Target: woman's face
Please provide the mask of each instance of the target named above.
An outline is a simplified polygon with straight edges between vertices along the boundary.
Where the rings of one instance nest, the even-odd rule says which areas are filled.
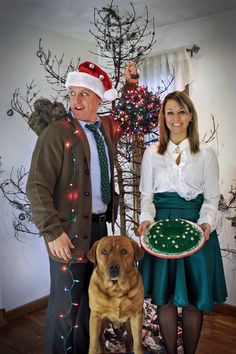
[[[178,143],[185,139],[187,136],[187,130],[189,123],[192,119],[192,115],[189,111],[187,106],[185,104],[182,108],[174,99],[170,99],[166,102],[164,116],[165,114],[165,121],[168,128],[170,132],[170,138],[174,143]]]

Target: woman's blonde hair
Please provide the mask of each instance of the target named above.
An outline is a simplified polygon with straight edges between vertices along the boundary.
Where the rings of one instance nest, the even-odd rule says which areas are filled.
[[[189,123],[187,130],[187,136],[189,141],[191,154],[196,154],[199,150],[199,142],[198,123],[198,119],[196,110],[193,103],[189,97],[183,92],[179,91],[175,91],[168,94],[164,99],[161,110],[159,116],[159,128],[160,132],[158,149],[158,153],[164,154],[167,149],[168,144],[170,139],[170,132],[166,124],[165,117],[165,107],[168,100],[173,99],[178,103],[181,108],[187,107],[189,111],[192,115],[192,119]]]

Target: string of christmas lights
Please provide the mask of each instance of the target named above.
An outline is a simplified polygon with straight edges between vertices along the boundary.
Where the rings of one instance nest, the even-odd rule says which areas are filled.
[[[112,112],[114,119],[125,133],[137,137],[137,139],[143,140],[143,136],[151,133],[157,128],[158,124],[158,115],[160,111],[161,105],[161,101],[158,95],[148,90],[147,86],[138,86],[131,90],[128,90],[126,94],[122,96]]]
[[[62,334],[60,338],[62,340],[64,352],[67,353],[72,349],[72,344],[68,343],[68,339],[70,338],[71,333],[73,330],[78,328],[78,325],[73,323],[71,319],[71,313],[73,309],[73,307],[78,307],[80,303],[74,302],[74,301],[72,297],[72,291],[75,285],[79,283],[79,280],[74,278],[71,268],[71,266],[76,259],[72,258],[72,260],[68,266],[63,265],[65,266],[62,267],[62,271],[67,272],[71,280],[71,286],[67,288],[65,286],[64,290],[67,294],[68,295],[70,304],[68,309],[66,313],[64,314],[60,313],[59,317],[62,321],[63,318],[66,322],[68,328],[66,334]]]
[[[72,346],[68,339],[70,338],[72,331],[78,329],[78,324],[72,322],[72,312],[75,307],[79,307],[79,303],[74,301],[72,294],[73,289],[80,281],[79,279],[75,279],[71,268],[73,264],[79,262],[83,260],[83,254],[79,255],[74,255],[71,261],[68,265],[63,265],[62,270],[63,272],[67,272],[69,279],[70,277],[71,287],[65,287],[64,290],[66,294],[69,298],[69,307],[66,313],[64,315],[63,313],[59,314],[59,319],[65,321],[68,329],[66,333],[61,334],[60,338],[62,341],[65,354],[67,354],[72,350]],[[68,198],[71,204],[71,214],[70,219],[72,223],[71,230],[73,230],[76,224],[77,216],[77,212],[76,207],[78,196],[78,191],[74,189],[74,182],[77,177],[76,169],[78,157],[75,150],[78,140],[79,135],[79,131],[75,127],[71,118],[68,116],[67,121],[69,122],[73,135],[77,138],[72,141],[67,141],[65,145],[66,149],[70,149],[72,156],[72,174],[68,190]],[[75,239],[78,238],[78,235],[74,235]]]

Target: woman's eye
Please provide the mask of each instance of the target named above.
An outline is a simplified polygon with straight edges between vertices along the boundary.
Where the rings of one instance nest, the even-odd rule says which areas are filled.
[[[173,112],[167,112],[166,114],[170,116],[171,114],[172,116]]]
[[[71,91],[69,92],[70,96],[75,96],[75,92]]]
[[[180,116],[181,115],[184,115],[186,112],[183,110],[179,111]]]

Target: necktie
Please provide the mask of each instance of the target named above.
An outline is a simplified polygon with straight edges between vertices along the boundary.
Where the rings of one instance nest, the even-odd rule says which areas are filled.
[[[111,199],[111,192],[109,178],[108,167],[108,163],[106,154],[105,149],[105,145],[103,139],[99,133],[97,127],[93,124],[86,124],[86,128],[90,130],[94,135],[95,140],[96,142],[99,159],[100,166],[101,180],[101,190],[103,202],[108,205]]]

